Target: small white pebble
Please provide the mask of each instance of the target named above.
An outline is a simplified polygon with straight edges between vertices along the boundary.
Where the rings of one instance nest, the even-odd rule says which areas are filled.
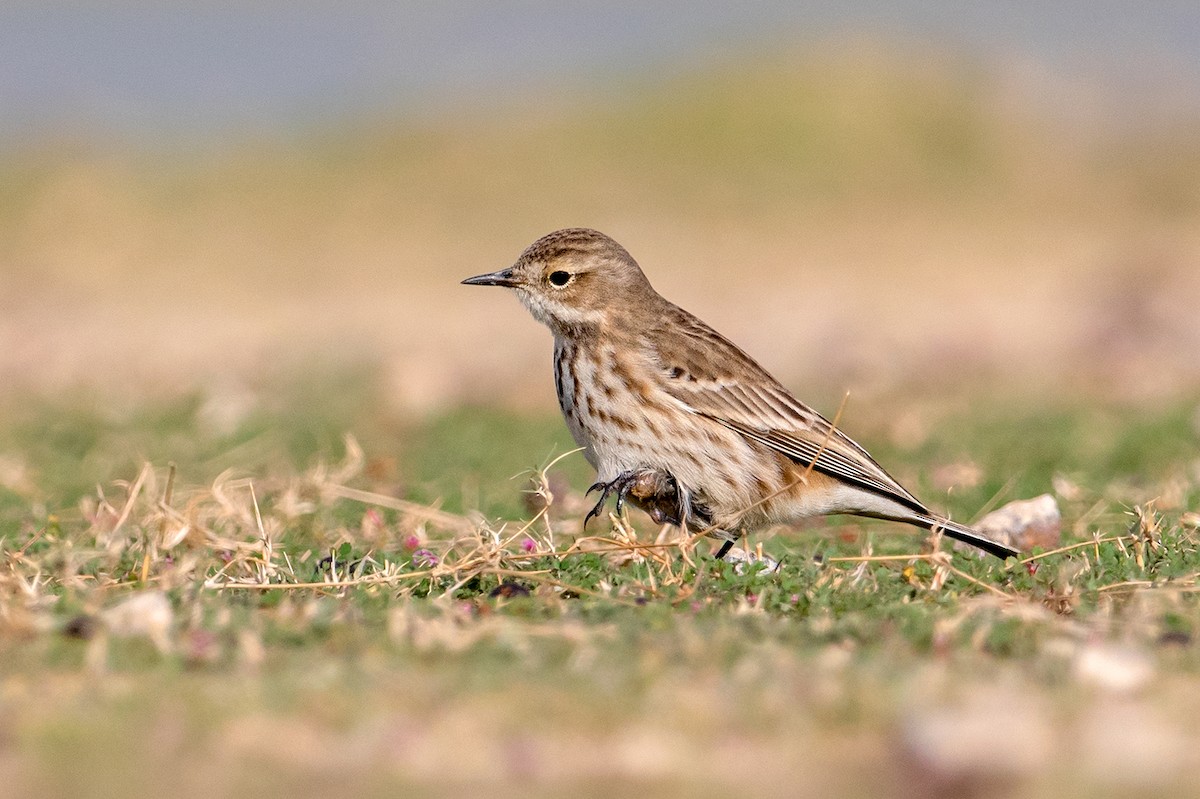
[[[1091,644],[1083,647],[1075,658],[1074,673],[1078,681],[1116,693],[1128,693],[1138,690],[1150,682],[1155,672],[1154,665],[1147,655],[1135,649],[1108,644]]]
[[[100,617],[109,633],[119,637],[146,637],[163,653],[169,652],[172,647],[170,634],[173,623],[173,611],[166,595],[159,591],[145,591],[130,596],[112,607],[101,612]]]
[[[764,570],[769,573],[775,573],[779,571],[782,564],[769,556],[756,554],[739,547],[733,547],[726,554],[723,559],[727,562],[735,564],[735,572],[740,575],[744,574],[747,568],[753,568],[757,570]]]

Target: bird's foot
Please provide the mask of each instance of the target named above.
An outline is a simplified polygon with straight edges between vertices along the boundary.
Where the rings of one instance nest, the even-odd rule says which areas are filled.
[[[587,494],[597,490],[601,492],[599,500],[585,518],[585,526],[590,519],[599,515],[611,494],[616,491],[616,512],[621,513],[626,501],[630,498],[658,524],[670,524],[682,526],[694,514],[705,520],[710,515],[707,509],[691,501],[689,493],[679,487],[674,477],[667,471],[652,469],[623,472],[610,482],[598,482],[589,487]]]
[[[592,518],[600,514],[609,496],[616,492],[616,510],[620,514],[626,501],[631,500],[648,514],[655,523],[675,525],[684,528],[705,529],[711,525],[712,513],[705,503],[684,487],[680,486],[672,474],[662,469],[647,469],[625,471],[609,483],[599,482],[592,485],[587,492],[600,491],[600,499],[585,518],[584,525]]]
[[[594,491],[600,490],[600,496],[595,506],[589,511],[584,520],[584,529],[592,518],[599,516],[612,493],[616,491],[616,510],[618,514],[622,511],[626,498],[642,473],[640,472],[627,471],[619,475],[609,483],[597,482],[590,486],[585,494],[589,495]]]

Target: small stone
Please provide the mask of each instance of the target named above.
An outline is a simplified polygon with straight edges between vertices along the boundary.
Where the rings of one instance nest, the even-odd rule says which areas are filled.
[[[532,594],[528,588],[514,581],[506,580],[501,583],[489,593],[489,597],[510,599],[522,597],[528,597]]]
[[[740,575],[744,574],[747,569],[758,571],[764,570],[768,573],[776,573],[780,570],[782,563],[764,554],[751,552],[739,547],[732,547],[726,554],[723,559],[727,562],[735,564],[735,572]]]
[[[1091,644],[1082,648],[1076,657],[1073,670],[1078,681],[1115,693],[1128,693],[1138,690],[1150,682],[1155,672],[1154,665],[1147,655],[1135,649],[1109,644]]]
[[[1008,544],[1022,552],[1030,552],[1035,546],[1050,550],[1061,543],[1062,517],[1056,501],[1049,493],[1031,499],[1013,501],[988,514],[973,526],[980,533],[999,542]]]
[[[1162,633],[1158,639],[1158,644],[1165,645],[1185,647],[1190,645],[1192,641],[1192,637],[1189,632],[1180,630],[1170,630]]]
[[[173,613],[170,603],[165,594],[159,591],[145,591],[133,595],[101,613],[101,618],[107,631],[117,637],[144,637],[153,642],[160,652],[166,653],[172,650],[171,631],[173,620]]]
[[[63,634],[68,637],[84,640],[90,640],[95,634],[98,625],[95,617],[87,614],[80,614],[69,620],[64,626],[62,630]]]

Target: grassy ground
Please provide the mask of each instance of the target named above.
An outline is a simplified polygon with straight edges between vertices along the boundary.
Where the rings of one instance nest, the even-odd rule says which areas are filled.
[[[920,397],[893,398],[923,420],[921,433],[888,431],[883,413],[860,412],[853,430],[921,494],[963,519],[1004,500],[1051,491],[1065,512],[1064,550],[1005,565],[962,553],[930,558],[927,540],[893,525],[837,520],[755,541],[785,564],[778,575],[743,573],[707,558],[708,543],[656,541],[646,519],[611,520],[580,530],[588,471],[555,417],[465,408],[413,426],[387,417],[373,373],[315,376],[279,386],[233,417],[201,395],[120,409],[88,399],[12,398],[0,424],[0,525],[6,562],[0,580],[0,777],[24,795],[285,794],[501,793],[695,795],[1126,795],[1131,789],[1190,796],[1200,774],[1198,705],[1197,506],[1200,502],[1195,400],[1158,407],[936,407]]]

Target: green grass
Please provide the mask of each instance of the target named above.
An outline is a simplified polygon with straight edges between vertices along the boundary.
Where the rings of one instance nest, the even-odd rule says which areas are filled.
[[[879,795],[905,783],[989,793],[1017,784],[1023,795],[1111,795],[1111,773],[1086,765],[1105,756],[1086,731],[1152,736],[1168,751],[1195,743],[1200,616],[1194,597],[1200,559],[1191,512],[1198,506],[1194,401],[1155,409],[1062,403],[1051,408],[986,405],[934,416],[929,438],[907,449],[891,443],[864,417],[864,439],[887,465],[919,476],[920,492],[967,519],[986,504],[1051,491],[1056,476],[1075,487],[1060,499],[1069,542],[1116,538],[1010,567],[960,553],[941,563],[917,558],[926,542],[898,526],[838,519],[761,541],[784,565],[779,574],[744,573],[706,557],[707,544],[631,559],[628,552],[571,550],[590,473],[579,455],[568,456],[544,474],[556,496],[549,516],[532,520],[526,493],[553,458],[572,448],[559,418],[466,407],[416,424],[388,417],[370,372],[266,386],[236,424],[214,430],[201,394],[116,410],[95,397],[10,397],[0,430],[7,486],[0,492],[0,530],[7,562],[0,583],[0,700],[4,752],[0,772],[19,793],[129,795],[269,792],[458,795],[464,791],[715,796],[795,787],[797,792]],[[1164,765],[1140,749],[1121,767],[1128,780],[1170,794],[1189,794],[1191,760]],[[171,615],[159,647],[148,613],[120,624],[110,614],[123,600],[162,591]],[[968,456],[983,469],[980,482],[939,497],[926,475]],[[412,508],[338,498],[336,485],[440,508],[444,515],[423,523]],[[1122,689],[1123,657],[1156,676]],[[263,566],[276,588],[215,588],[213,582],[257,580]],[[957,727],[991,724],[986,752]],[[169,513],[163,513],[169,462],[176,466]],[[1063,745],[1040,752],[1035,741],[1046,731]],[[851,561],[867,552],[902,556],[894,561]],[[632,518],[647,543],[656,535],[644,518]],[[171,546],[163,542],[186,523],[193,531]],[[589,534],[608,536],[608,523],[594,523]]]

